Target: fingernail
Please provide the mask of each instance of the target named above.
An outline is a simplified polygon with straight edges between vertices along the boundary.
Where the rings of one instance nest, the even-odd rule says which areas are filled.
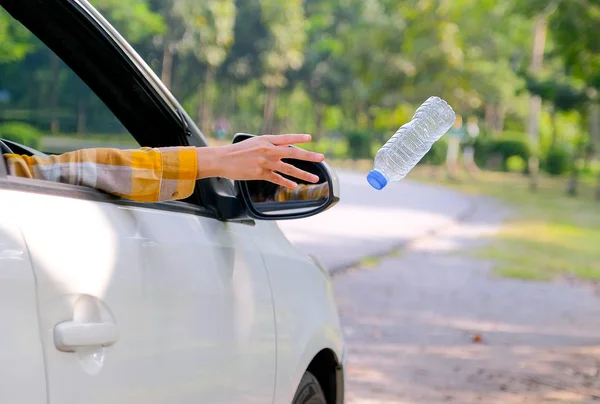
[[[319,181],[319,177],[315,175],[313,175],[312,178],[313,182],[317,182]]]
[[[312,136],[308,134],[304,134],[306,135],[303,135],[303,139],[307,141],[310,141],[312,138]]]

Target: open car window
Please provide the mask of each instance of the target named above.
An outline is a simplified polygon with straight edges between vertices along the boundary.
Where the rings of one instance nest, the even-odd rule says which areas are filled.
[[[18,38],[31,35],[36,37],[75,73],[107,107],[140,145],[151,147],[176,146],[189,144],[184,125],[179,117],[141,71],[139,67],[107,31],[108,27],[100,23],[93,17],[75,0],[0,0],[0,5],[7,13],[2,14],[4,19],[12,17],[15,26],[27,27],[20,30]],[[31,52],[26,41],[21,41],[16,44],[25,46],[18,52],[20,59]],[[6,47],[4,40],[1,46]]]
[[[65,64],[57,54],[50,49],[20,22],[16,20],[5,10],[0,8],[0,26],[4,27],[6,39],[0,53],[0,139],[5,139],[47,153],[55,154],[90,147],[133,148],[141,146],[113,113],[75,72]],[[25,153],[24,149],[15,151]]]
[[[108,32],[109,26],[90,15],[76,0],[0,0],[0,64],[0,125],[5,124],[5,133],[12,132],[8,140],[17,139],[17,143],[45,152],[56,153],[90,147],[107,147],[116,148],[186,146],[191,144],[187,126],[141,70],[138,63]],[[201,187],[197,187],[193,195],[183,201],[197,206],[202,205]],[[0,131],[0,139],[8,137]],[[32,154],[19,149],[24,154]]]

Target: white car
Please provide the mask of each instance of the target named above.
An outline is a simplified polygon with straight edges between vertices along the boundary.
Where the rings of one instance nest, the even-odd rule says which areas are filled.
[[[122,200],[89,188],[6,176],[6,167],[0,162],[0,318],[2,322],[0,357],[0,404],[169,403],[283,403],[338,404],[344,401],[345,349],[328,273],[316,260],[298,251],[282,234],[275,221],[318,214],[339,201],[336,175],[326,164],[304,163],[302,167],[318,174],[329,186],[329,196],[318,200],[270,202],[255,198],[269,189],[267,182],[234,182],[218,178],[199,181],[194,195],[184,201],[146,204]],[[140,145],[155,147],[171,145],[207,146],[206,140],[186,113],[142,59],[90,4],[82,0],[0,0],[0,12],[27,28],[96,94]],[[7,140],[0,142],[2,152],[45,155],[41,151]]]

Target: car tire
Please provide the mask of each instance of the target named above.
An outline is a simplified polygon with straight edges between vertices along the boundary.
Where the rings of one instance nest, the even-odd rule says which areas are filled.
[[[309,372],[305,372],[302,378],[293,400],[291,404],[327,404],[327,400],[319,383],[315,376]]]

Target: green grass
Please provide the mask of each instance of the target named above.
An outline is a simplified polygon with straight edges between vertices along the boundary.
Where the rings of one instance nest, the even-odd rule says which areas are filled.
[[[374,257],[368,256],[370,257],[365,257],[360,260],[360,266],[364,268],[365,269],[373,269],[378,266],[382,258],[378,257]]]
[[[566,179],[543,177],[537,192],[530,192],[527,178],[519,174],[482,172],[474,178],[464,178],[452,181],[444,178],[440,170],[432,177],[433,169],[426,167],[418,167],[411,173],[410,178],[430,182],[436,182],[467,193],[491,196],[504,202],[515,210],[516,216],[507,222],[494,241],[487,246],[476,250],[474,254],[479,257],[494,260],[497,264],[495,271],[500,275],[515,278],[537,280],[549,280],[561,275],[569,274],[583,279],[600,280],[600,201],[596,201],[593,196],[593,177],[585,178],[580,185],[580,194],[576,197],[568,197],[565,192]]]

